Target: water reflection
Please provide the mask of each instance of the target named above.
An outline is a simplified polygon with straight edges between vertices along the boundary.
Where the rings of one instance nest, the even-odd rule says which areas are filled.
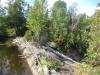
[[[29,72],[25,67],[26,66],[22,66],[25,64],[22,59],[18,56],[20,54],[16,48],[17,47],[8,47],[5,45],[0,45],[0,75],[31,75]]]

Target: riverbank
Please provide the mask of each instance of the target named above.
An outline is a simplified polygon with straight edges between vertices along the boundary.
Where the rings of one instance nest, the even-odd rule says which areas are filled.
[[[24,39],[21,37],[17,37],[17,38],[13,40],[13,45],[14,43],[17,47],[18,46],[19,49],[22,54],[22,57],[26,59],[26,61],[28,64],[33,75],[41,75],[43,72],[43,75],[65,75],[69,74],[71,75],[75,75],[74,73],[74,69],[77,64],[79,64],[79,63],[64,55],[56,51],[49,47],[40,47],[39,45],[37,46],[33,43],[32,42],[28,42]]]
[[[12,45],[12,40],[10,39],[6,40],[2,40],[2,42],[0,42],[0,75],[33,75],[31,73],[26,66],[27,65],[22,58],[21,58],[18,56],[22,54],[18,51],[18,50],[16,46]]]

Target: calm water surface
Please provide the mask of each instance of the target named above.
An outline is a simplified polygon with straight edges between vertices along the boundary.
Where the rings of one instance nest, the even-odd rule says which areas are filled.
[[[16,47],[12,46],[8,47],[7,45],[1,45],[4,43],[0,43],[0,75],[32,75],[25,65],[28,65],[26,64],[25,63],[24,58],[23,60],[20,56],[19,58],[20,53],[18,51]]]

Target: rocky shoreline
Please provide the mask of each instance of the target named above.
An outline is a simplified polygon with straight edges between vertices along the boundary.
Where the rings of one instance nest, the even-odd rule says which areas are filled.
[[[56,51],[51,48],[46,46],[47,47],[42,46],[44,47],[37,46],[34,44],[30,42],[27,42],[24,38],[20,37],[18,37],[14,39],[13,42],[14,45],[18,46],[19,49],[22,55],[22,57],[26,59],[26,63],[27,62],[30,69],[33,75],[41,75],[42,73],[40,72],[44,72],[43,73],[43,75],[75,75],[74,70],[77,64],[79,64],[79,63],[66,56],[62,54],[57,51]],[[48,66],[49,65],[43,64],[41,68],[40,66],[40,61],[43,59],[40,57],[44,57],[53,59],[55,61],[60,62],[59,67],[59,71],[57,71],[54,69],[49,69]]]

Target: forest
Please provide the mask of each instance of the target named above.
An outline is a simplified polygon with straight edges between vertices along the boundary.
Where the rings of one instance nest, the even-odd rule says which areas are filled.
[[[9,0],[7,4],[7,7],[2,7],[0,4],[0,40],[4,40],[4,38],[11,38],[22,37],[26,39],[28,41],[35,42],[33,43],[38,44],[42,46],[46,46],[47,45],[55,50],[56,50],[65,55],[67,55],[73,59],[78,62],[87,64],[87,66],[89,69],[90,70],[91,68],[96,71],[94,75],[100,75],[100,31],[100,9],[95,9],[95,13],[91,16],[86,15],[85,13],[83,14],[77,14],[77,4],[75,3],[72,4],[68,9],[67,4],[67,3],[61,0],[56,1],[53,5],[52,9],[50,11],[47,7],[47,1],[45,0],[35,0],[32,6],[31,6],[24,0]],[[98,3],[96,7],[99,8],[100,8],[100,3]],[[90,75],[92,75],[91,72]]]

